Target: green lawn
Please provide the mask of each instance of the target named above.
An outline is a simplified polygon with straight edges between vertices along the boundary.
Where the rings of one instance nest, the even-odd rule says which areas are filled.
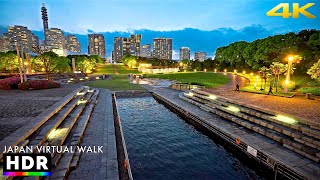
[[[122,65],[118,65],[106,64],[107,65],[102,65],[98,66],[95,72],[93,73],[96,74],[115,74],[115,68],[116,70],[119,74],[129,74],[131,73],[136,74],[140,74],[137,69],[132,69],[126,66]]]
[[[85,85],[96,88],[103,88],[108,89],[113,91],[128,90],[143,90],[143,89],[140,85],[134,84],[129,83],[129,82],[126,75],[112,75],[110,79],[106,80],[99,80],[90,82]]]
[[[299,88],[298,91],[302,93],[310,93],[314,95],[320,96],[320,87],[302,87],[304,88]]]
[[[96,69],[96,71],[92,74],[113,74],[114,72],[114,67],[113,69],[112,65],[108,64],[106,65],[99,65]]]
[[[126,75],[131,73],[136,74],[140,74],[140,72],[136,69],[132,69],[127,66],[119,65],[115,65],[115,67],[118,71],[119,74],[126,74]]]
[[[291,82],[295,82],[292,84],[294,84],[292,88],[288,90],[291,92],[285,93],[284,92],[284,91],[280,84],[280,83],[285,81],[285,76],[283,75],[280,76],[278,91],[279,92],[275,92],[277,88],[273,87],[273,93],[278,96],[284,96],[289,97],[295,94],[293,93],[295,92],[306,93],[310,93],[314,95],[320,95],[320,88],[319,83],[318,83],[314,80],[311,79],[310,76],[306,75],[301,75],[295,74],[291,76]],[[258,78],[258,83],[256,88],[257,90],[254,89],[254,84],[256,81],[256,74],[251,77],[250,74],[245,74],[247,75],[238,74],[245,77],[249,79],[251,83],[247,86],[240,89],[244,91],[256,93],[267,94],[269,89],[270,83],[270,81],[273,82],[273,77],[269,76],[267,81],[266,88],[265,90],[261,91],[260,92],[261,84],[261,80],[262,79]],[[264,88],[264,80],[262,84],[263,88]]]
[[[264,90],[259,90],[261,89],[261,80],[259,76],[258,81],[256,88],[255,90],[254,85],[257,81],[256,77],[257,75],[258,74],[254,74],[251,78],[251,75],[249,74],[244,74],[246,75],[241,74],[237,74],[244,77],[250,80],[250,84],[244,87],[240,88],[241,91],[250,92],[260,94],[268,94],[269,89],[270,85],[270,83],[269,79],[273,78],[271,77],[269,77],[266,84],[266,88],[264,89],[264,81],[262,78],[262,89]],[[273,87],[273,91],[274,95],[278,96],[291,97],[294,95],[294,92],[292,92],[284,93],[284,92],[283,88],[282,90],[279,84],[278,91],[277,93],[275,87]]]
[[[229,79],[229,78],[222,74],[213,73],[207,72],[181,72],[179,73],[165,74],[161,74],[147,75],[147,78],[154,78],[167,79],[179,81],[179,82],[189,84],[195,84],[202,85],[208,88],[217,87],[225,84],[228,83]]]

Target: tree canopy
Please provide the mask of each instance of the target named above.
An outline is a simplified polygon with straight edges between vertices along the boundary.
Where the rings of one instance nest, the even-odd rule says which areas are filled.
[[[305,73],[317,60],[320,55],[320,31],[312,30],[304,30],[296,34],[291,32],[283,35],[277,35],[268,37],[263,39],[259,39],[250,43],[242,41],[233,43],[227,46],[218,48],[215,55],[215,59],[217,64],[219,65],[220,69],[227,67],[244,69],[248,68],[252,69],[257,70],[264,66],[268,67],[274,62],[278,62],[287,63],[286,57],[289,55],[297,55],[302,57],[302,63],[296,65],[298,71]]]

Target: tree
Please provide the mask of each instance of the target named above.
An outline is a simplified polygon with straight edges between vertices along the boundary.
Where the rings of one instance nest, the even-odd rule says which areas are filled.
[[[320,60],[319,58],[318,62],[317,62],[308,70],[307,74],[308,74],[310,75],[312,79],[317,79],[315,80],[320,81]]]
[[[272,73],[274,76],[274,81],[276,84],[276,92],[278,91],[279,77],[282,74],[287,71],[287,66],[281,63],[277,62],[273,62],[269,69]]]
[[[267,69],[264,65],[263,67],[261,67],[259,72],[262,80],[263,78],[264,80],[264,89],[266,89],[266,84],[268,71],[268,67]],[[261,91],[262,89],[262,83],[261,85]]]
[[[17,55],[15,51],[9,51],[5,53],[3,52],[1,52],[0,57],[0,69],[2,69],[9,70],[12,75],[14,72],[18,67],[18,60]]]
[[[81,72],[86,73],[91,73],[93,69],[96,65],[97,64],[95,59],[90,59],[85,56],[78,56],[76,59],[76,64],[77,70],[78,68]]]
[[[42,68],[40,69],[44,70],[48,80],[50,80],[50,74],[53,73],[61,73],[65,72],[70,71],[70,65],[69,67],[70,60],[64,57],[60,57],[55,53],[51,51],[50,52],[46,52],[38,47],[34,47],[34,53],[35,51],[38,55],[38,61],[40,61],[39,64]]]

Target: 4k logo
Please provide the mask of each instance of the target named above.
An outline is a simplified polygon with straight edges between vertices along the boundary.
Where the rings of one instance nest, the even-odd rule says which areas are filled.
[[[300,6],[299,3],[293,3],[292,6],[292,14],[290,11],[290,4],[288,3],[280,3],[280,4],[273,8],[265,14],[267,14],[267,16],[279,16],[284,18],[288,18],[290,17],[295,18],[299,18],[300,13],[301,14],[309,18],[315,18],[317,17],[307,11],[307,9],[314,5],[316,3],[309,3],[303,6]],[[282,12],[278,12],[281,8],[282,10]]]

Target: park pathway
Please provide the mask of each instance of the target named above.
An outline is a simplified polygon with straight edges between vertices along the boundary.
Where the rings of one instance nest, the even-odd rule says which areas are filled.
[[[306,99],[305,96],[298,95],[291,98],[280,97],[276,96],[269,95],[257,94],[246,92],[238,92],[234,91],[237,83],[240,82],[240,89],[248,83],[248,80],[240,76],[237,76],[230,74],[227,75],[230,79],[229,83],[223,86],[216,88],[207,88],[203,90],[205,91],[222,96],[235,100],[249,104],[262,107],[266,109],[284,113],[285,114],[291,115],[298,119],[302,119],[306,121],[319,122],[320,124],[320,97],[316,97],[312,100]]]

